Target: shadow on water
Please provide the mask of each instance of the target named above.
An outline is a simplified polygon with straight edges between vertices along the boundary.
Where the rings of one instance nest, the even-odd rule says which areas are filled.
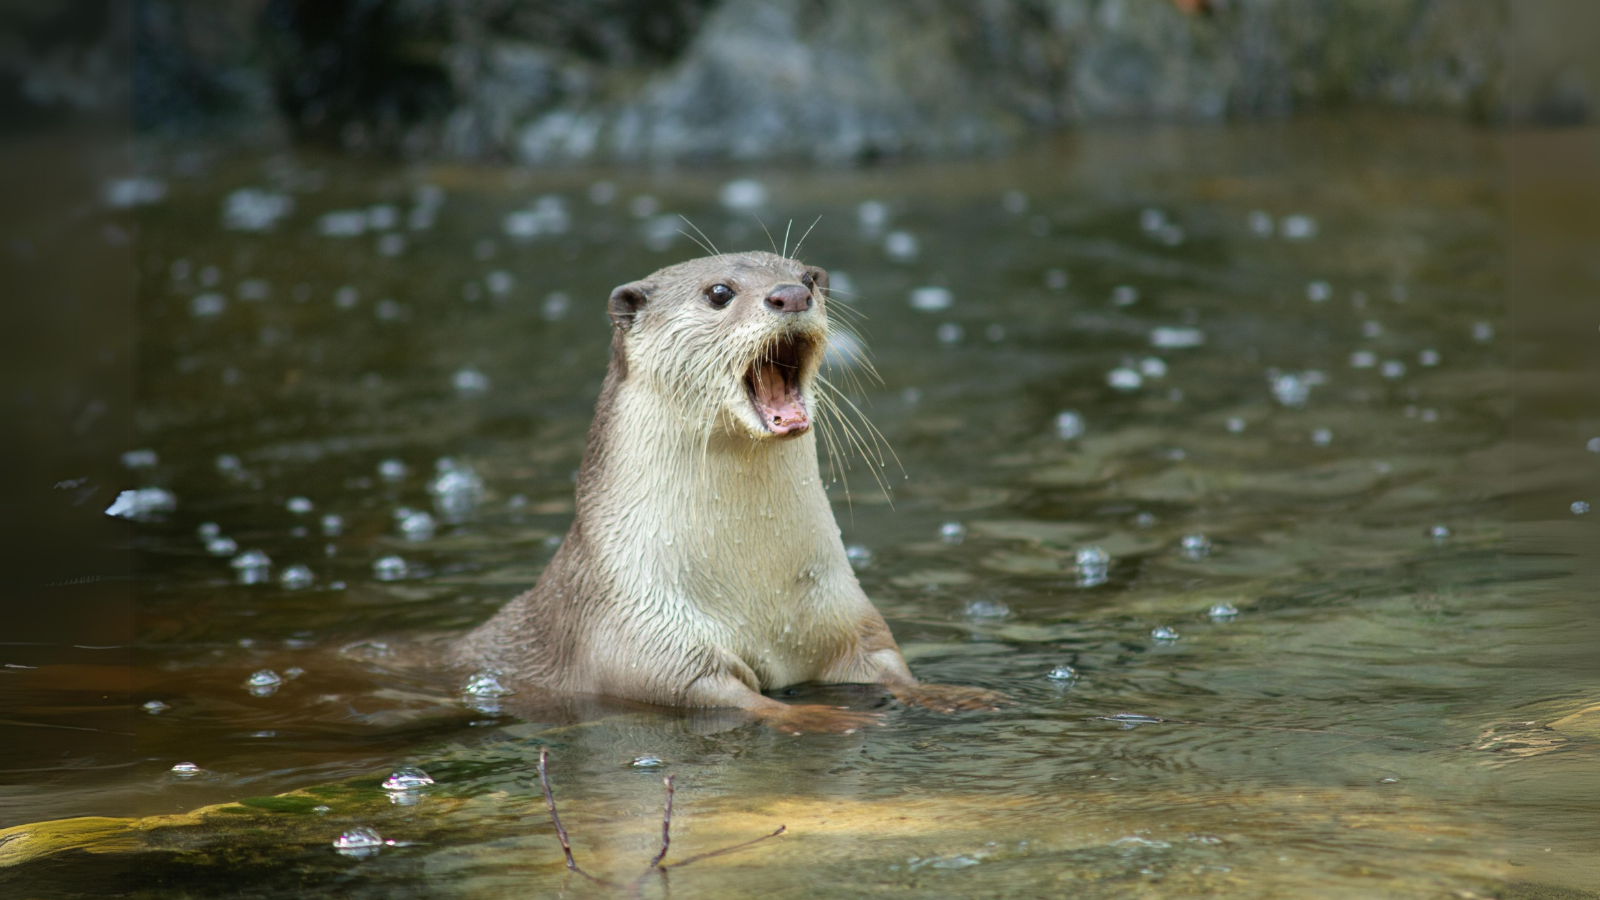
[[[842,171],[538,171],[186,154],[158,165],[162,196],[123,214],[138,231],[137,437],[116,490],[146,488],[118,533],[137,559],[138,639],[132,662],[109,666],[95,648],[5,645],[0,883],[27,896],[351,896],[479,896],[601,888],[566,876],[533,769],[544,748],[582,865],[604,875],[634,871],[658,840],[662,772],[678,778],[674,852],[684,857],[788,826],[781,838],[672,873],[670,888],[705,895],[1073,896],[1577,897],[1600,885],[1600,686],[1593,664],[1594,529],[1600,421],[1589,357],[1546,355],[1507,303],[1523,263],[1504,233],[1518,218],[1501,137],[1448,123],[1349,119],[1221,129],[1134,129],[1088,133],[1005,160]],[[949,717],[894,706],[870,687],[801,687],[793,697],[884,710],[887,723],[860,735],[785,737],[733,716],[629,709],[548,712],[397,660],[469,628],[535,580],[570,520],[572,479],[607,356],[604,299],[614,285],[699,252],[681,215],[723,249],[759,248],[809,230],[802,256],[830,269],[882,376],[857,395],[904,465],[873,473],[858,458],[829,491],[861,578],[922,677],[1000,689],[1018,702],[1000,713]],[[1544,226],[1559,234],[1595,228],[1591,214],[1554,204]],[[333,839],[363,825],[394,844],[336,853]],[[435,782],[412,792],[382,789],[386,775],[420,765]],[[1549,293],[1594,291],[1593,272],[1553,276]]]

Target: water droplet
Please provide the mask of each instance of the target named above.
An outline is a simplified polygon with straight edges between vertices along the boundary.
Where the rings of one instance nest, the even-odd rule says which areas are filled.
[[[436,462],[437,475],[428,488],[433,497],[435,509],[446,522],[460,522],[468,516],[480,501],[484,491],[483,481],[470,466],[459,464],[448,458],[442,458]]]
[[[1308,284],[1306,290],[1307,299],[1315,303],[1325,302],[1332,297],[1332,287],[1327,281],[1313,281]]]
[[[1140,373],[1147,379],[1159,379],[1166,376],[1168,369],[1166,364],[1162,359],[1155,357],[1148,357],[1140,361],[1139,366]]]
[[[324,815],[332,810],[330,806],[320,804],[313,807],[311,811],[317,815]]]
[[[464,367],[453,374],[452,379],[452,385],[457,392],[464,395],[471,395],[484,393],[489,389],[490,383],[488,377],[478,370],[468,367]]]
[[[157,715],[169,709],[169,705],[159,700],[151,700],[142,704],[142,709],[152,715]]]
[[[1216,622],[1231,620],[1238,615],[1238,610],[1234,605],[1225,601],[1212,604],[1207,611],[1207,617]]]
[[[946,310],[953,305],[953,293],[946,288],[937,286],[923,286],[912,290],[910,296],[910,305],[915,309],[926,312]]]
[[[1197,328],[1163,327],[1157,327],[1150,332],[1149,339],[1152,346],[1159,348],[1189,348],[1201,346],[1206,342],[1204,332]]]
[[[1308,240],[1316,236],[1318,229],[1317,221],[1307,214],[1293,214],[1283,218],[1280,225],[1280,230],[1284,238],[1290,240]]]
[[[436,526],[434,518],[425,511],[416,511],[402,510],[397,512],[398,527],[403,537],[409,541],[428,541],[434,536]]]
[[[391,555],[380,558],[373,563],[373,571],[376,578],[381,581],[392,581],[404,579],[408,571],[408,565],[402,557],[395,555]]]
[[[314,506],[310,499],[302,496],[297,496],[289,499],[285,505],[286,509],[293,514],[300,515],[308,513],[312,511]]]
[[[975,619],[999,619],[1010,615],[1009,607],[1004,603],[985,598],[980,598],[968,602],[965,606],[964,611],[967,617]]]
[[[1374,367],[1377,363],[1377,358],[1375,353],[1363,350],[1351,353],[1350,362],[1351,367],[1361,369]]]
[[[948,544],[962,544],[968,530],[961,522],[946,522],[940,527],[939,534],[942,541]]]
[[[1574,501],[1570,506],[1571,512],[1576,515],[1582,515],[1590,512],[1590,504],[1585,501]]]
[[[1144,511],[1137,514],[1133,520],[1136,527],[1143,529],[1147,529],[1154,526],[1157,521],[1156,517],[1151,513]]]
[[[853,569],[860,570],[870,567],[873,557],[872,551],[863,545],[857,544],[852,544],[845,547],[846,557]]]
[[[158,456],[155,450],[149,449],[137,449],[124,452],[120,458],[123,465],[128,468],[133,469],[155,467],[158,463]]]
[[[1311,388],[1310,384],[1302,375],[1294,373],[1281,373],[1271,380],[1271,391],[1280,404],[1290,407],[1302,407],[1308,401]]]
[[[310,586],[315,580],[314,575],[307,565],[295,564],[284,569],[280,576],[280,583],[283,588],[290,590],[299,590]]]
[[[909,262],[915,260],[919,254],[920,248],[917,238],[909,232],[903,231],[894,231],[886,235],[884,243],[885,252],[892,259],[898,262]]]
[[[367,857],[377,854],[384,845],[384,841],[374,829],[364,826],[349,829],[333,840],[333,848],[342,855],[359,858]]]
[[[1404,363],[1398,360],[1388,360],[1383,363],[1380,372],[1384,378],[1393,380],[1403,377],[1406,371],[1406,367]]]
[[[1452,531],[1449,527],[1442,525],[1436,525],[1429,529],[1428,535],[1434,539],[1436,543],[1442,543],[1452,535]]]
[[[239,554],[231,560],[230,565],[235,570],[237,579],[242,584],[252,584],[263,583],[269,578],[271,561],[269,557],[263,552],[259,550],[250,550]]]
[[[199,774],[203,771],[199,766],[191,762],[179,762],[170,768],[170,772],[177,777],[184,778],[192,777]]]
[[[413,766],[406,766],[396,770],[382,782],[381,788],[386,791],[413,791],[435,784],[434,779],[421,769]]]
[[[318,230],[321,235],[328,237],[357,237],[365,232],[368,222],[366,213],[362,210],[356,210],[337,210],[323,214],[318,220]]]
[[[380,477],[386,482],[395,483],[404,479],[409,469],[400,459],[387,459],[380,462],[377,470]]]
[[[343,523],[342,517],[336,514],[329,514],[323,516],[321,520],[321,529],[324,536],[337,536],[342,533]]]
[[[1110,562],[1109,554],[1098,546],[1088,546],[1077,549],[1075,556],[1075,563],[1079,568],[1092,567],[1101,567],[1108,566]]]
[[[1245,421],[1239,417],[1229,417],[1226,422],[1226,427],[1229,432],[1235,434],[1242,433],[1246,427]]]
[[[859,204],[857,208],[858,224],[863,232],[869,236],[877,234],[887,224],[889,213],[887,205],[881,201],[867,200]]]
[[[1330,429],[1324,428],[1313,429],[1311,436],[1311,440],[1314,445],[1321,447],[1325,447],[1330,445],[1333,437]]]
[[[960,342],[964,336],[964,330],[961,325],[954,323],[946,323],[939,326],[935,333],[937,338],[941,343],[952,345]]]
[[[767,191],[764,185],[753,179],[737,179],[721,185],[718,196],[719,202],[727,209],[738,212],[748,212],[762,207],[767,202]]]
[[[1488,343],[1492,341],[1494,337],[1494,328],[1492,324],[1488,322],[1479,322],[1474,324],[1471,334],[1474,340],[1480,343]]]
[[[1078,676],[1077,672],[1071,665],[1058,665],[1049,671],[1046,676],[1050,681],[1066,684],[1074,682]]]
[[[1198,559],[1209,555],[1211,548],[1211,543],[1205,534],[1191,533],[1183,536],[1181,540],[1181,550],[1184,556],[1194,559]]]
[[[1379,784],[1391,784],[1398,783],[1400,779],[1392,776],[1387,776],[1379,779]]]
[[[1045,272],[1044,277],[1046,287],[1051,290],[1056,291],[1064,290],[1068,286],[1070,278],[1067,272],[1061,269],[1050,269]]]
[[[498,678],[498,673],[491,671],[482,671],[474,674],[464,683],[461,690],[464,695],[475,697],[501,697],[515,693],[501,684]]]
[[[155,518],[158,514],[174,511],[177,504],[176,497],[170,491],[157,487],[147,487],[138,489],[121,491],[115,500],[105,511],[105,515],[140,521]]]
[[[660,757],[653,755],[644,755],[633,758],[629,764],[631,767],[650,768],[662,767],[664,763]]]
[[[1248,213],[1247,223],[1251,232],[1259,237],[1271,237],[1275,230],[1273,217],[1267,212],[1260,210],[1255,210]]]
[[[1600,437],[1593,437],[1585,445],[1588,452],[1595,453],[1600,453]]]
[[[247,679],[245,685],[248,692],[257,697],[263,697],[268,696],[276,692],[282,684],[283,680],[277,673],[269,669],[262,669],[251,674]]]
[[[1055,427],[1058,437],[1064,440],[1074,440],[1083,435],[1085,431],[1085,423],[1081,414],[1076,411],[1069,410],[1058,413],[1055,419]]]
[[[1420,365],[1424,367],[1430,367],[1437,366],[1440,361],[1440,355],[1436,350],[1430,349],[1425,349],[1419,352],[1418,360]]]
[[[1137,303],[1140,297],[1140,292],[1136,287],[1129,285],[1118,285],[1113,290],[1111,296],[1111,303],[1118,307],[1126,307]]]
[[[1176,642],[1180,637],[1179,633],[1174,629],[1168,626],[1157,626],[1151,630],[1150,635],[1155,642],[1166,644]]]
[[[1137,370],[1126,367],[1118,367],[1107,374],[1107,384],[1114,389],[1126,391],[1136,390],[1142,386],[1143,378]]]
[[[559,321],[565,317],[570,308],[570,299],[567,293],[561,292],[554,292],[546,296],[541,307],[541,315],[547,321]]]
[[[205,548],[209,554],[220,557],[233,556],[238,550],[237,544],[234,539],[224,536],[217,536],[206,541]]]

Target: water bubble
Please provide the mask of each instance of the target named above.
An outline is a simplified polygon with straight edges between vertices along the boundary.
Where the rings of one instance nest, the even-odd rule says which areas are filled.
[[[280,584],[287,590],[298,590],[308,587],[315,582],[314,575],[308,566],[301,564],[295,564],[284,569],[280,576]]]
[[[887,223],[889,215],[889,211],[887,205],[880,201],[868,200],[859,204],[857,208],[857,215],[858,223],[862,231],[870,235],[880,232]]]
[[[435,784],[434,779],[421,769],[413,766],[406,766],[396,770],[385,779],[380,786],[384,791],[414,791]]]
[[[211,555],[219,557],[232,556],[238,551],[236,540],[221,535],[205,540],[205,549]]]
[[[302,515],[311,512],[314,507],[313,502],[308,498],[301,496],[295,496],[286,501],[285,507],[290,512],[297,515]]]
[[[1189,348],[1201,346],[1205,341],[1205,335],[1200,329],[1189,327],[1157,327],[1150,332],[1149,339],[1152,346],[1160,348]]]
[[[407,541],[428,541],[434,536],[436,525],[434,518],[425,511],[419,511],[401,510],[406,514],[402,516],[397,513],[399,531]]]
[[[907,231],[894,231],[886,235],[884,243],[885,252],[892,259],[899,262],[909,262],[916,259],[920,251],[919,243],[916,237]]]
[[[176,510],[176,498],[170,491],[157,487],[147,487],[138,489],[122,491],[108,508],[104,511],[106,515],[133,520],[145,520],[153,518],[158,514]]]
[[[152,715],[156,715],[169,709],[169,705],[159,700],[151,700],[144,703],[141,708],[148,713]]]
[[[1129,285],[1119,285],[1113,289],[1111,297],[1112,304],[1119,307],[1125,307],[1133,305],[1138,301],[1140,294],[1137,288]]]
[[[1078,675],[1077,671],[1070,665],[1058,665],[1050,670],[1046,675],[1049,680],[1063,684],[1073,682],[1077,679]]]
[[[1383,363],[1380,372],[1383,377],[1392,380],[1401,378],[1405,374],[1406,368],[1405,364],[1398,360],[1388,360]]]
[[[487,376],[481,372],[470,367],[465,367],[452,374],[452,385],[458,393],[465,395],[481,394],[489,389],[490,382]]]
[[[1004,603],[985,598],[980,598],[968,602],[964,608],[965,615],[970,618],[977,619],[997,619],[1007,617],[1010,613],[1009,607]]]
[[[1293,214],[1283,218],[1279,228],[1285,239],[1294,240],[1307,240],[1316,236],[1318,229],[1315,219],[1305,214]]]
[[[1272,393],[1279,403],[1285,406],[1296,407],[1304,406],[1309,398],[1311,386],[1303,376],[1293,373],[1283,373],[1272,379],[1271,386]]]
[[[179,762],[173,766],[169,771],[175,776],[182,778],[192,777],[199,774],[203,771],[199,766],[191,762]]]
[[[1227,419],[1225,425],[1228,431],[1235,434],[1242,433],[1246,428],[1246,422],[1240,417],[1235,416]]]
[[[1082,436],[1085,432],[1086,427],[1083,417],[1076,411],[1069,410],[1058,413],[1055,419],[1055,429],[1058,437],[1063,440],[1073,440]]]
[[[1393,776],[1387,776],[1379,779],[1379,783],[1384,784],[1391,784],[1398,783],[1400,779]]]
[[[1132,730],[1142,725],[1159,724],[1165,722],[1161,718],[1139,714],[1125,713],[1120,713],[1102,717],[1104,720],[1118,723],[1123,730]]]
[[[1583,515],[1588,513],[1591,508],[1588,502],[1579,500],[1572,502],[1569,507],[1571,512],[1575,515]]]
[[[138,449],[124,452],[120,458],[123,465],[128,468],[133,469],[155,467],[158,463],[158,457],[156,451],[149,449]]]
[[[379,834],[371,827],[361,826],[342,832],[332,843],[335,850],[342,855],[358,858],[370,857],[378,853],[385,843]]]
[[[1225,601],[1212,604],[1208,609],[1207,616],[1213,621],[1224,621],[1232,619],[1238,615],[1238,610],[1234,605]]]
[[[194,296],[190,302],[190,311],[193,316],[205,318],[219,315],[225,310],[227,303],[226,297],[222,294],[217,292],[208,292]]]
[[[270,558],[263,552],[259,550],[250,550],[239,554],[232,559],[230,565],[235,570],[237,579],[242,584],[255,584],[264,582],[268,579],[270,572]]]
[[[1132,368],[1120,367],[1113,370],[1107,374],[1107,384],[1115,390],[1130,391],[1135,390],[1141,387],[1143,379],[1139,372]]]
[[[966,526],[959,522],[952,521],[944,523],[939,530],[940,539],[947,544],[959,544],[963,542],[967,532]]]
[[[947,288],[936,286],[925,286],[912,289],[910,296],[910,305],[915,309],[926,312],[939,311],[949,308],[953,303],[953,295]]]
[[[1139,223],[1142,230],[1148,233],[1159,231],[1167,224],[1165,215],[1162,210],[1155,208],[1145,208],[1140,212]]]
[[[1183,536],[1181,540],[1181,551],[1183,555],[1192,559],[1198,559],[1209,555],[1211,548],[1211,542],[1206,535],[1198,533],[1191,533]]]
[[[1275,230],[1273,217],[1265,211],[1259,210],[1254,210],[1247,215],[1247,224],[1251,232],[1260,237],[1271,237]]]
[[[1078,585],[1082,587],[1094,587],[1107,582],[1111,562],[1109,554],[1098,546],[1087,546],[1077,549],[1074,559]]]
[[[282,193],[271,192],[254,188],[242,188],[231,193],[224,199],[223,220],[224,227],[229,230],[259,232],[270,230],[278,220],[292,212],[295,204],[292,196]]]
[[[570,307],[570,298],[565,292],[554,292],[546,296],[541,307],[541,316],[547,321],[557,321],[565,317]]]
[[[283,680],[278,674],[269,669],[262,669],[251,674],[247,679],[245,685],[248,692],[257,697],[263,697],[268,696],[276,692],[282,684]]]
[[[1370,351],[1361,350],[1352,353],[1350,359],[1350,365],[1354,368],[1371,368],[1375,366],[1377,362],[1376,354]]]
[[[341,516],[332,513],[323,515],[321,522],[321,530],[324,536],[337,536],[342,533],[343,525],[343,520]]]
[[[857,544],[850,544],[845,547],[846,558],[853,569],[860,570],[870,567],[873,559],[873,555],[870,549],[863,545]]]
[[[318,231],[322,236],[344,238],[361,236],[366,230],[368,223],[367,214],[362,210],[337,210],[323,214],[318,220]]]
[[[657,768],[664,765],[663,761],[660,757],[653,755],[644,755],[633,758],[629,764],[632,767],[645,768]]]
[[[1600,453],[1600,437],[1594,437],[1587,441],[1585,446],[1589,453]]]
[[[1046,287],[1051,290],[1056,291],[1064,290],[1068,286],[1069,280],[1069,275],[1065,270],[1059,269],[1048,269],[1044,274],[1044,279]]]
[[[481,671],[474,674],[463,684],[461,691],[464,695],[475,697],[489,697],[494,698],[510,695],[515,692],[500,683],[497,672],[489,671]]]
[[[404,579],[408,572],[408,565],[404,559],[397,555],[390,555],[377,559],[372,566],[375,577],[381,581],[392,581]]]
[[[964,330],[961,325],[954,323],[946,323],[939,326],[935,333],[937,338],[942,344],[952,345],[960,342],[964,336]]]
[[[726,183],[720,188],[718,196],[719,202],[727,209],[737,212],[748,212],[762,207],[767,202],[767,190],[763,184],[753,179],[738,179]]]
[[[659,209],[659,201],[654,196],[646,194],[637,196],[630,202],[630,213],[634,218],[644,219],[654,216]]]
[[[503,297],[511,291],[515,284],[515,280],[511,273],[503,270],[496,270],[489,273],[485,279],[485,284],[489,291],[498,297]]]
[[[433,498],[435,509],[446,522],[459,522],[469,515],[481,499],[484,492],[483,481],[470,466],[459,464],[448,458],[442,458],[436,462],[437,475],[429,485],[428,489]]]
[[[1157,626],[1151,630],[1150,635],[1155,642],[1165,644],[1169,644],[1177,641],[1180,637],[1179,633],[1174,629],[1168,626]]]
[[[390,458],[380,462],[377,469],[379,475],[385,482],[394,483],[402,481],[408,473],[408,468],[402,460]]]
[[[114,208],[128,208],[156,203],[163,199],[168,191],[166,183],[158,179],[140,176],[109,179],[104,186],[102,195],[106,204]]]
[[[1145,378],[1154,379],[1164,378],[1169,368],[1163,360],[1157,357],[1147,357],[1139,362],[1139,371]]]
[[[1437,366],[1440,361],[1440,355],[1437,350],[1429,349],[1425,349],[1420,352],[1418,357],[1419,365],[1426,367],[1430,367]]]
[[[1494,328],[1492,324],[1488,322],[1479,322],[1474,324],[1471,333],[1474,340],[1480,343],[1487,343],[1492,341],[1494,336]]]
[[[305,670],[297,666],[286,669],[283,674],[286,681],[300,677],[305,674]],[[311,645],[310,642],[299,642],[302,647]],[[295,647],[296,642],[285,642]]]
[[[1321,447],[1325,447],[1330,445],[1333,437],[1331,430],[1327,428],[1317,428],[1312,431],[1311,436],[1311,440],[1314,445]]]
[[[1433,526],[1429,529],[1428,534],[1436,543],[1442,543],[1452,535],[1452,530],[1447,526],[1441,524]]]

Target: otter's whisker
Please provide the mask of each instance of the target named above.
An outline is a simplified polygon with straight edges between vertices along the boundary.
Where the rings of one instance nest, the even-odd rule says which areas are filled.
[[[700,245],[714,255],[720,255],[720,251],[716,247],[713,241],[696,225],[684,215],[680,214],[680,217],[704,239],[704,243]]]
[[[778,250],[777,244],[770,231],[759,216],[754,216],[769,238],[769,243],[771,246],[774,253],[777,254]]]
[[[801,247],[806,239],[818,223],[822,217],[820,214],[817,218],[802,236],[795,246],[793,258],[797,258],[800,252]]]
[[[786,226],[783,250],[779,255],[788,258],[788,242],[793,223],[791,218]]]

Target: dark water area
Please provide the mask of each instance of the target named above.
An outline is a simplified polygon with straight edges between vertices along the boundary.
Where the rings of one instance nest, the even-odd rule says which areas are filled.
[[[128,445],[107,450],[87,483],[111,548],[131,561],[125,640],[0,640],[0,889],[21,896],[473,897],[614,891],[566,873],[534,770],[543,748],[581,864],[628,881],[655,852],[664,772],[677,778],[673,860],[788,827],[782,836],[640,882],[641,894],[815,896],[1593,897],[1600,886],[1600,637],[1594,605],[1600,494],[1600,271],[1571,250],[1600,235],[1599,188],[1563,173],[1600,145],[1592,134],[1509,136],[1445,121],[1354,117],[1245,126],[1090,130],[998,160],[856,168],[537,169],[405,164],[320,155],[166,150],[151,154],[148,179],[107,185],[135,278]],[[779,248],[824,268],[880,379],[837,358],[834,371],[894,452],[886,464],[824,456],[836,513],[861,578],[921,678],[1001,690],[1016,702],[1002,711],[949,716],[896,706],[873,687],[801,687],[791,697],[884,711],[885,724],[860,734],[787,737],[733,714],[633,710],[550,722],[518,714],[520,698],[471,695],[456,674],[413,664],[414,651],[465,632],[535,581],[571,520],[573,478],[607,359],[609,290],[702,251],[696,237],[725,250]],[[336,852],[334,839],[362,826],[395,843],[367,853]],[[398,767],[421,766],[435,783],[409,792],[379,786]],[[51,591],[99,589],[64,572]]]

